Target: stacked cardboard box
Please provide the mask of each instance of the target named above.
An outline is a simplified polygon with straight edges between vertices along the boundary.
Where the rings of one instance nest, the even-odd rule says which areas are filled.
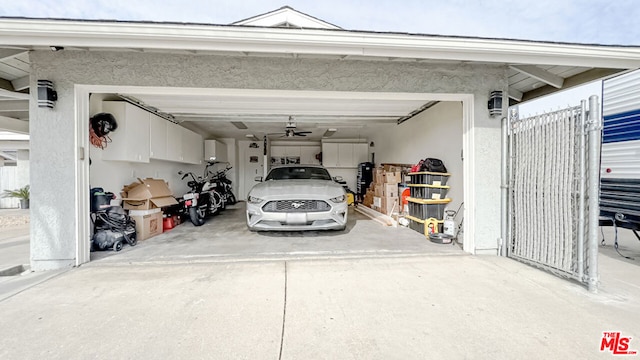
[[[163,214],[160,208],[178,204],[167,184],[164,180],[148,178],[146,179],[138,179],[139,181],[123,187],[121,194],[124,209],[129,210],[129,214],[136,222],[136,230],[138,240],[144,240],[163,232]]]
[[[369,206],[375,210],[385,214],[390,215],[394,212],[398,212],[399,208],[398,185],[401,181],[401,173],[400,169],[392,166],[387,166],[383,167],[378,167],[374,169],[374,180],[370,185],[365,195],[363,202],[365,206]]]

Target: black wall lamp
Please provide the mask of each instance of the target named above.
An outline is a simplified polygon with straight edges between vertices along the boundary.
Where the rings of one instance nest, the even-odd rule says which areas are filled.
[[[501,116],[502,114],[502,106],[503,92],[501,91],[492,91],[490,94],[488,104],[489,115],[492,116]]]
[[[53,81],[45,80],[37,80],[38,92],[38,107],[49,108],[54,108],[55,101],[57,101],[57,93],[54,89]]]

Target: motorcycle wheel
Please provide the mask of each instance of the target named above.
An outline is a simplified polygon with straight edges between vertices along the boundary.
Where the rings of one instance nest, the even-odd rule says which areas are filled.
[[[205,220],[204,211],[199,209],[196,207],[192,207],[190,208],[189,209],[189,215],[190,219],[194,226],[201,226],[204,224]]]
[[[225,207],[225,202],[221,194],[215,191],[212,195],[211,199],[215,205],[214,209],[212,212],[213,215],[220,213]]]
[[[229,205],[233,205],[237,203],[237,201],[235,195],[231,192],[230,191],[227,197],[228,203]]]

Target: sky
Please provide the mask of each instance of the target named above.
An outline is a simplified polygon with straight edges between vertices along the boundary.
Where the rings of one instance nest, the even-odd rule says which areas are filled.
[[[640,45],[640,27],[635,23],[640,17],[640,0],[538,0],[534,1],[512,0],[296,0],[191,0],[187,2],[172,0],[0,0],[0,16],[49,18],[120,20],[228,24],[286,6],[349,30],[355,30],[465,36],[595,44],[622,45]]]
[[[602,81],[599,80],[576,87],[557,92],[553,94],[531,100],[518,105],[519,118],[524,118],[548,112],[560,110],[568,107],[580,105],[582,100],[588,101],[589,97],[593,95],[598,96],[601,102],[602,96]]]

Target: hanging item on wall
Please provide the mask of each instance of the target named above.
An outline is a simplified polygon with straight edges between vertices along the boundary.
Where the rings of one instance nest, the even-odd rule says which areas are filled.
[[[89,126],[90,140],[91,144],[96,147],[102,149],[106,148],[108,144],[111,140],[108,135],[111,132],[117,130],[117,123],[115,118],[112,114],[106,113],[99,113],[90,118],[90,128]]]

